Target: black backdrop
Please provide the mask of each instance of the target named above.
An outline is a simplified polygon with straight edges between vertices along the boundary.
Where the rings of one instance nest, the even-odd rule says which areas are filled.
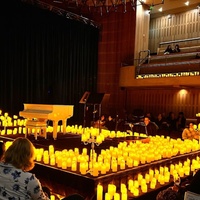
[[[73,120],[80,121],[83,115],[83,107],[78,103],[85,91],[89,91],[96,92],[97,80],[98,48],[98,44],[99,30],[96,28],[77,21],[75,21],[59,16],[52,12],[34,7],[16,0],[9,1],[5,0],[1,3],[0,25],[1,23],[0,41],[0,109],[11,114],[18,114],[20,110],[23,110],[23,103],[54,104],[66,104],[74,105],[74,113]]]

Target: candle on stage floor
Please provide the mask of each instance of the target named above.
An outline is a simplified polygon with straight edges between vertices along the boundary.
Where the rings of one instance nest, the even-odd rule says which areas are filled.
[[[97,200],[103,200],[103,186],[99,184],[97,186]]]
[[[114,196],[114,200],[120,200],[120,194],[119,193],[115,193]]]
[[[109,193],[105,193],[105,200],[111,200],[110,194]]]

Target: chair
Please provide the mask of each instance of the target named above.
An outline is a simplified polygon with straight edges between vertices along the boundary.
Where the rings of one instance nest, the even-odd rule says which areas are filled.
[[[186,191],[184,196],[184,200],[200,200],[200,194],[195,193],[188,191]]]
[[[30,129],[31,133],[33,128],[35,130],[34,135],[36,141],[37,139],[38,133],[38,129],[39,131],[40,136],[42,136],[46,139],[47,139],[47,135],[46,130],[47,125],[45,121],[32,120],[28,120],[26,123],[26,128],[29,129]],[[27,133],[26,132],[25,137],[27,137]]]

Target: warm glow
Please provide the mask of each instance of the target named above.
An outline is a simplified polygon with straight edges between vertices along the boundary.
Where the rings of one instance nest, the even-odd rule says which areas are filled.
[[[185,5],[188,6],[189,5],[189,1],[185,2]]]
[[[162,10],[162,7],[158,9],[160,13],[161,11],[162,13],[163,8]]]
[[[180,95],[185,95],[189,92],[185,89],[181,89],[179,92]]]

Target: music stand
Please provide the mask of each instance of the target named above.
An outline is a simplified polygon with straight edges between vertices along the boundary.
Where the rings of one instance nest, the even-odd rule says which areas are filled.
[[[86,109],[87,105],[92,105],[93,107],[93,124],[95,121],[95,117],[97,112],[99,115],[99,121],[101,117],[101,104],[104,97],[104,94],[106,93],[91,93],[86,91],[79,102],[80,103],[84,104],[84,120],[83,127],[85,127],[86,123]]]

